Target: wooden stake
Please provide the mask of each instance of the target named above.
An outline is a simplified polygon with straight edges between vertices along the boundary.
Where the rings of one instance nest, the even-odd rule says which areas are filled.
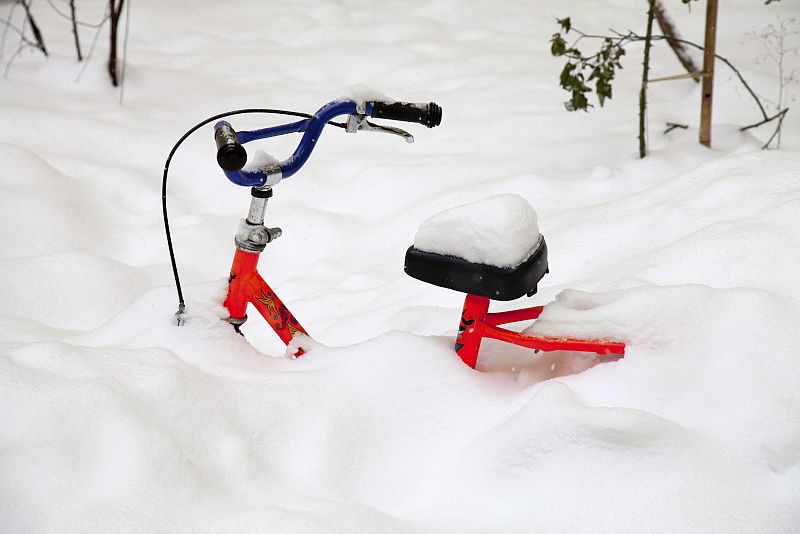
[[[701,107],[700,128],[699,139],[700,143],[708,147],[711,147],[711,131],[713,91],[715,48],[718,4],[717,0],[707,0],[706,27],[704,49],[704,57]]]

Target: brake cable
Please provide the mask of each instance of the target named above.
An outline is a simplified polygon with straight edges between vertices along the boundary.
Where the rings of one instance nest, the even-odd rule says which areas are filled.
[[[183,142],[192,134],[203,126],[219,119],[234,115],[254,113],[285,115],[313,119],[313,115],[307,113],[275,109],[249,108],[230,111],[210,117],[198,123],[183,134],[170,151],[165,163],[162,184],[162,206],[164,225],[168,249],[179,302],[178,309],[175,314],[177,325],[182,325],[184,321],[183,317],[185,309],[185,304],[178,271],[169,224],[167,204],[167,184],[169,168],[172,157]],[[328,120],[327,124],[345,129],[345,124]]]

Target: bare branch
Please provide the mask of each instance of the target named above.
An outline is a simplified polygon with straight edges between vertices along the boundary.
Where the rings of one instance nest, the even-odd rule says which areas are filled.
[[[701,70],[696,65],[692,57],[682,43],[678,40],[679,36],[676,29],[667,15],[665,7],[661,1],[657,0],[655,4],[655,16],[659,26],[667,42],[687,72],[693,75],[692,77],[697,84],[702,79],[694,74]]]
[[[782,129],[782,124],[787,111],[788,113],[788,108],[785,108],[778,116],[778,124],[775,130],[766,143],[762,147],[762,149],[767,149],[776,136],[778,137],[778,148],[780,148],[780,137]]]
[[[10,23],[6,20],[0,19],[0,23],[8,30],[9,29],[13,31],[20,36],[23,43],[33,48],[41,50],[38,45],[34,42],[25,37],[23,31]]]
[[[667,122],[666,127],[663,133],[666,134],[670,132],[675,129],[684,129],[684,130],[688,129],[688,125],[684,124],[671,122]]]
[[[760,121],[741,128],[739,130],[743,132],[752,128],[754,128],[770,122],[775,119],[778,118],[782,119],[786,114],[790,108],[785,108],[779,112],[771,117],[766,118]]]
[[[30,10],[31,0],[26,1],[24,0],[20,0],[21,3],[25,11],[27,20],[36,41],[36,46],[42,51],[45,56],[48,56],[48,53],[44,43],[42,35],[32,15]]]
[[[116,87],[119,85],[117,69],[117,29],[124,0],[109,0],[110,24],[110,45],[108,63],[108,72],[111,78],[112,85]]]
[[[127,68],[127,59],[128,41],[130,25],[130,8],[132,0],[128,0],[126,5],[125,24],[125,31],[123,39],[123,49],[122,64],[120,84],[120,93],[119,102],[121,105],[124,97],[125,81],[125,76]]]
[[[2,40],[0,40],[0,61],[5,57],[5,47],[8,31],[11,26],[9,25],[13,19],[14,12],[19,3],[15,2],[11,6],[9,10],[8,17],[8,21],[0,19],[4,25],[3,31]]]
[[[107,12],[104,17],[100,26],[98,26],[94,36],[87,56],[80,71],[77,76],[75,80],[77,82],[81,79],[92,57],[101,33],[103,24],[109,19],[109,15]]]
[[[80,42],[78,33],[76,12],[75,5],[75,0],[69,0],[70,12],[71,15],[72,29],[74,37],[77,56],[78,61],[82,61],[82,55],[80,46]]]
[[[83,26],[88,27],[97,28],[103,25],[106,19],[107,15],[106,15],[97,23],[91,23],[83,21],[79,19],[75,20],[78,26]],[[53,2],[53,0],[46,0],[51,7],[58,15],[67,20],[72,20],[73,16],[69,14],[62,12]],[[73,7],[74,0],[69,0],[71,11]]]
[[[4,78],[7,78],[11,67],[15,59],[20,55],[23,48],[20,46],[14,53],[8,61],[4,70]]]

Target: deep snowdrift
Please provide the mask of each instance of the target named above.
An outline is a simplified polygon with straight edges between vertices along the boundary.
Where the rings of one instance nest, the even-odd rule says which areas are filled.
[[[665,120],[696,123],[698,91],[691,81],[651,86],[650,157],[638,161],[633,138],[638,69],[633,50],[607,108],[577,115],[565,113],[556,83],[559,64],[546,53],[554,17],[572,14],[599,29],[643,26],[640,10],[598,2],[565,2],[560,13],[538,2],[498,6],[493,2],[343,3],[310,1],[279,4],[170,2],[154,8],[133,3],[126,102],[118,107],[97,58],[80,84],[72,85],[71,35],[62,20],[37,4],[53,56],[45,62],[31,53],[17,59],[0,88],[5,113],[0,116],[0,229],[0,276],[0,532],[795,532],[800,530],[800,237],[800,124],[790,112],[781,152],[759,152],[759,140],[734,128],[756,118],[733,82],[719,76],[713,151],[696,145],[696,129],[658,134]],[[309,111],[347,92],[350,84],[370,85],[400,100],[437,101],[444,107],[443,126],[430,131],[410,126],[418,141],[413,146],[387,136],[326,131],[306,169],[275,189],[266,222],[283,227],[284,237],[270,245],[260,269],[317,341],[302,340],[307,354],[294,361],[255,316],[239,337],[220,318],[236,223],[247,212],[248,192],[229,184],[215,166],[210,129],[197,134],[174,159],[170,198],[174,237],[188,301],[188,324],[173,326],[175,298],[160,224],[160,171],[174,139],[198,119],[233,107],[286,107]],[[550,250],[550,270],[530,304],[549,303],[532,331],[555,335],[612,336],[628,343],[625,359],[599,365],[590,354],[538,354],[486,341],[476,372],[464,366],[451,350],[463,296],[403,276],[402,259],[421,222],[448,208],[499,194],[518,194],[535,207]],[[774,86],[741,37],[797,6],[766,7],[739,1],[720,6],[720,46],[765,93]],[[673,74],[677,67],[668,50],[656,47],[655,76]],[[686,35],[697,40],[703,16],[675,12]],[[263,148],[284,158],[292,144],[276,140]],[[230,121],[252,127],[276,123],[250,117]],[[96,2],[85,18],[99,18],[104,2]]]

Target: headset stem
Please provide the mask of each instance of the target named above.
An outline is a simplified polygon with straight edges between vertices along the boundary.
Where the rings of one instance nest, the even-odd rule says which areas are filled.
[[[246,221],[254,225],[263,224],[267,205],[267,198],[259,198],[254,196],[251,199],[250,207]]]

